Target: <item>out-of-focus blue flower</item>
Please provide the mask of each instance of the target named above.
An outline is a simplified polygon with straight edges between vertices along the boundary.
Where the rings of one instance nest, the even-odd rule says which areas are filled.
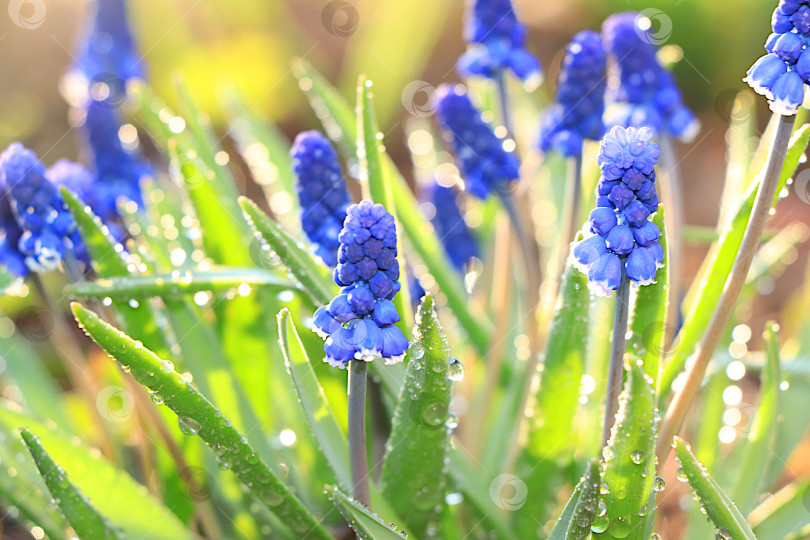
[[[0,264],[4,265],[11,273],[19,277],[27,277],[29,271],[25,261],[25,257],[19,250],[19,240],[23,232],[17,223],[11,207],[11,196],[0,174]]]
[[[663,248],[659,242],[660,230],[648,217],[657,210],[658,202],[655,191],[655,166],[660,156],[660,147],[652,141],[653,131],[649,128],[624,128],[616,125],[602,140],[597,161],[602,173],[597,189],[597,206],[591,213],[584,231],[585,237],[573,247],[571,258],[574,266],[588,275],[589,285],[597,294],[608,296],[620,286],[623,272],[632,283],[640,286],[654,283],[656,274],[663,261]]]
[[[17,248],[29,269],[36,272],[46,272],[56,268],[68,250],[78,258],[85,258],[84,248],[72,216],[64,205],[60,194],[56,187],[47,177],[45,168],[34,153],[19,143],[13,143],[0,156],[0,180],[11,198],[11,208],[17,224],[22,232],[18,239]]]
[[[519,178],[519,162],[515,154],[504,149],[504,140],[497,137],[488,123],[484,121],[480,113],[471,102],[463,86],[441,85],[437,90],[437,114],[444,132],[444,138],[452,147],[467,190],[472,194],[482,199],[486,198],[489,193],[497,189],[506,189],[508,185]]]
[[[126,97],[126,85],[129,80],[143,77],[144,71],[142,60],[137,52],[129,26],[126,0],[95,0],[94,5],[95,11],[92,21],[81,43],[77,60],[71,70],[68,79],[78,90],[75,104],[84,110],[83,128],[92,156],[92,166],[97,183],[91,197],[84,199],[103,220],[112,226],[118,218],[118,203],[123,200],[134,201],[139,207],[143,204],[140,186],[141,180],[152,175],[152,167],[139,156],[139,147],[130,141],[123,142],[119,133],[124,121],[118,109]]]
[[[298,180],[297,189],[301,210],[301,221],[303,230],[314,246],[317,254],[328,266],[334,267],[337,261],[338,236],[346,216],[346,210],[351,202],[342,175],[337,153],[327,139],[319,131],[305,131],[297,136],[291,149],[293,170]]]
[[[396,229],[394,219],[382,205],[366,200],[350,206],[339,236],[338,263],[334,273],[334,281],[343,288],[332,301],[315,312],[313,323],[314,330],[325,339],[325,361],[333,366],[342,368],[352,359],[366,361],[382,358],[388,364],[401,362],[409,344],[403,333],[394,324],[401,319],[392,301],[400,287]]]
[[[773,32],[766,41],[765,48],[768,54],[759,58],[749,70],[744,80],[758,93],[767,97],[772,111],[784,115],[794,115],[803,102],[806,84],[810,84],[810,51],[806,48],[810,40],[810,8],[805,1],[791,0],[781,0],[772,17],[772,26]]]
[[[693,113],[683,103],[681,93],[671,72],[662,66],[657,59],[655,42],[648,19],[638,12],[624,12],[612,15],[604,21],[602,31],[606,49],[612,57],[617,84],[609,85],[607,96],[609,104],[605,114],[605,124],[609,127],[614,125],[640,127],[648,127],[671,134],[684,141],[692,140],[699,130],[699,124]]]
[[[539,142],[540,149],[545,152],[554,149],[566,157],[573,157],[581,154],[584,139],[599,140],[604,133],[603,115],[604,111],[604,97],[606,85],[606,54],[601,37],[597,32],[587,30],[577,34],[567,47],[559,77],[555,104],[547,110],[541,123]]]
[[[435,181],[426,188],[425,199],[432,205],[434,210],[431,222],[451,262],[457,270],[462,271],[471,258],[480,256],[477,242],[461,214],[457,201],[457,190],[453,188],[444,186]]]
[[[506,69],[510,69],[514,74],[532,88],[538,86],[542,80],[542,73],[539,61],[525,49],[526,31],[524,26],[517,18],[510,0],[469,0],[465,28],[465,39],[468,44],[468,49],[458,62],[458,70],[463,76],[476,75],[494,79],[500,76]]]

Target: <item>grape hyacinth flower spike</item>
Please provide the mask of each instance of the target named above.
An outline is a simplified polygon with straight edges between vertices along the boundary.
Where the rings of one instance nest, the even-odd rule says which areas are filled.
[[[657,57],[656,41],[650,20],[639,12],[624,12],[612,15],[604,21],[602,30],[605,46],[612,60],[611,76],[617,80],[609,86],[607,97],[609,105],[605,114],[605,121],[608,127],[619,125],[626,127],[649,127],[658,132],[668,133],[685,142],[692,140],[699,131],[699,124],[693,112],[683,104],[682,96],[672,73],[661,65]]]
[[[460,59],[458,65],[458,72],[465,76],[476,75],[492,79],[500,78],[506,70],[510,70],[530,88],[536,88],[542,81],[542,71],[539,61],[525,49],[526,28],[517,18],[511,0],[469,0],[464,33],[469,48]]]
[[[781,0],[772,17],[772,33],[764,44],[767,54],[759,58],[748,71],[744,80],[758,93],[767,97],[772,111],[787,116],[794,115],[803,102],[805,93],[805,84],[810,84],[810,54],[806,46],[810,39],[810,6],[805,2],[793,0]]]
[[[565,157],[575,157],[581,154],[584,139],[599,140],[605,132],[603,118],[606,81],[605,73],[606,65],[606,54],[601,37],[597,32],[590,30],[579,32],[567,47],[558,79],[558,85],[555,102],[546,112],[541,124],[539,142],[540,149],[544,152],[554,149]]]
[[[459,271],[463,271],[469,260],[475,257],[479,257],[479,249],[474,235],[464,220],[457,202],[458,191],[452,187],[447,187],[434,181],[426,188],[425,199],[433,206],[433,213],[431,220],[437,235],[441,240],[443,246],[453,266]]]
[[[602,140],[597,161],[602,173],[597,189],[597,207],[591,212],[585,231],[585,237],[573,247],[572,261],[576,268],[588,275],[590,288],[599,295],[610,296],[612,291],[618,290],[624,275],[635,285],[646,285],[654,282],[657,271],[663,260],[663,250],[659,240],[660,230],[648,217],[659,207],[655,189],[655,166],[660,156],[660,147],[652,141],[653,131],[648,128],[624,128],[616,125]]]
[[[382,358],[387,365],[402,361],[409,341],[394,324],[401,320],[392,301],[399,289],[399,264],[397,259],[395,218],[381,205],[366,199],[360,203],[349,206],[342,230],[339,235],[338,263],[334,271],[334,280],[341,288],[340,292],[329,304],[318,309],[314,316],[314,330],[326,341],[324,347],[325,361],[333,366],[343,368],[352,360],[370,361]]]
[[[297,192],[300,203],[302,228],[315,248],[315,252],[329,267],[335,267],[339,243],[338,236],[342,227],[350,200],[342,174],[337,154],[326,137],[317,131],[305,131],[297,136],[290,151],[293,169],[297,179]]]
[[[467,190],[476,197],[484,199],[495,190],[500,190],[504,193],[508,192],[512,184],[518,180],[520,163],[514,153],[505,149],[504,140],[496,136],[491,126],[486,122],[470,100],[465,88],[460,85],[441,85],[437,90],[437,114],[442,127],[445,141],[451,145]]]
[[[64,204],[57,188],[48,177],[45,168],[34,153],[19,143],[12,143],[0,156],[0,181],[10,197],[10,206],[17,224],[21,233],[18,239],[17,250],[24,258],[27,267],[34,272],[46,272],[56,269],[64,257],[84,258],[84,248],[74,220]],[[57,174],[63,166],[56,168]]]

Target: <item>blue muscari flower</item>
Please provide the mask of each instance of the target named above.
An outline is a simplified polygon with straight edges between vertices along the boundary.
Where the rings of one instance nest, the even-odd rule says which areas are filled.
[[[400,288],[396,230],[394,219],[382,205],[366,200],[349,206],[339,237],[338,264],[334,271],[334,280],[341,288],[337,296],[327,305],[316,310],[313,320],[313,328],[325,341],[324,349],[326,362],[335,367],[343,367],[351,360],[371,361],[381,357],[388,365],[401,361],[409,344],[403,333],[394,324],[401,319],[392,301]]]
[[[25,261],[25,257],[19,250],[19,241],[23,231],[17,223],[11,205],[11,197],[0,173],[0,263],[4,266],[13,274],[19,277],[27,277],[29,271]]]
[[[476,240],[461,214],[457,201],[457,190],[434,182],[426,188],[425,199],[433,205],[434,212],[431,221],[438,237],[441,241],[448,256],[453,265],[457,270],[462,271],[471,258],[479,256],[479,248]]]
[[[602,173],[597,189],[597,206],[591,213],[584,229],[585,237],[573,247],[571,258],[575,267],[588,275],[589,285],[597,294],[608,296],[620,286],[623,270],[632,283],[640,286],[654,283],[657,270],[662,265],[664,253],[659,240],[661,231],[648,217],[657,210],[658,202],[655,190],[655,166],[660,156],[660,147],[652,141],[653,131],[649,128],[627,128],[616,126],[601,141],[597,162]]]
[[[758,93],[767,97],[772,111],[784,115],[794,115],[803,102],[806,84],[810,84],[810,50],[806,47],[810,40],[810,8],[806,1],[790,0],[781,0],[772,17],[772,26],[773,32],[766,41],[765,48],[768,54],[759,58],[749,70],[744,80]]]
[[[60,193],[36,155],[19,143],[12,143],[0,156],[0,178],[11,199],[11,208],[17,224],[22,232],[18,239],[17,248],[29,269],[36,272],[46,272],[56,268],[68,250],[81,260],[86,257],[83,244],[72,216],[64,205]]]
[[[152,175],[152,167],[138,155],[138,149],[125,146],[119,137],[119,131],[124,122],[117,109],[126,96],[126,85],[128,81],[143,77],[144,70],[129,27],[126,2],[122,0],[96,0],[93,21],[79,49],[78,59],[70,73],[79,80],[78,84],[85,88],[82,107],[85,114],[83,129],[92,154],[92,161],[97,183],[91,198],[85,200],[102,219],[111,224],[117,220],[119,201],[131,200],[140,207],[143,203],[140,187],[141,180]]]
[[[546,111],[541,124],[539,142],[540,149],[544,152],[554,149],[566,157],[573,157],[581,154],[584,139],[599,140],[604,133],[603,113],[604,109],[606,54],[601,37],[597,32],[587,30],[577,34],[567,47],[559,77],[555,104]]]
[[[682,103],[682,96],[672,73],[661,65],[656,56],[656,46],[648,28],[640,23],[645,19],[639,12],[625,12],[612,15],[604,21],[602,30],[606,48],[613,59],[618,80],[616,85],[609,85],[607,110],[605,116],[606,125],[649,127],[657,131],[667,132],[684,141],[690,141],[699,131],[699,124],[693,113]]]
[[[351,202],[342,174],[337,154],[327,139],[319,131],[305,131],[297,136],[291,150],[292,164],[294,172],[298,180],[297,191],[301,209],[301,221],[303,230],[314,246],[316,254],[330,267],[334,267],[337,261],[338,236],[346,216],[346,210]]]
[[[504,149],[504,141],[496,136],[489,124],[483,120],[481,114],[471,102],[463,86],[441,85],[437,90],[437,114],[443,129],[445,140],[452,145],[467,191],[484,200],[489,193],[496,189],[501,189],[519,178],[519,162],[515,154]]]
[[[469,0],[465,28],[465,39],[468,44],[468,49],[458,62],[458,70],[463,76],[478,75],[493,79],[499,77],[506,69],[510,69],[516,76],[532,87],[538,86],[542,80],[542,73],[540,62],[525,49],[526,31],[524,26],[517,18],[510,0]]]

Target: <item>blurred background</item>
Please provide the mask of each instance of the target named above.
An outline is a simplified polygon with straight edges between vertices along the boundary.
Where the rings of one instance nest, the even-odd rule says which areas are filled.
[[[459,80],[453,66],[464,49],[462,34],[464,5],[462,0],[437,0],[430,2],[387,0],[131,0],[130,7],[134,30],[152,85],[171,106],[175,99],[170,76],[178,72],[186,79],[201,109],[207,111],[220,131],[227,132],[221,99],[224,87],[235,85],[248,107],[277,124],[290,139],[300,130],[320,127],[290,72],[290,59],[303,56],[352,98],[358,74],[365,73],[375,82],[378,113],[388,149],[408,176],[410,172],[403,122],[409,115],[402,91],[412,81],[424,81],[431,85]],[[552,93],[564,46],[574,33],[587,28],[598,29],[607,14],[628,10],[647,10],[670,57],[679,60],[673,67],[687,104],[698,114],[703,128],[691,145],[678,145],[689,225],[714,226],[725,172],[725,133],[735,94],[746,86],[741,80],[750,64],[761,55],[775,1],[737,0],[731,10],[726,3],[685,0],[642,2],[631,0],[559,0],[555,2],[524,0],[515,2],[515,8],[529,30],[529,49],[539,57],[547,74],[543,86],[531,96],[539,102]],[[36,151],[47,165],[61,157],[80,158],[80,141],[68,122],[68,107],[59,92],[59,79],[69,66],[89,10],[88,0],[11,0],[8,15],[0,18],[0,148],[17,139]],[[762,317],[773,317],[802,276],[806,255],[801,247],[790,257],[800,262],[785,269],[785,283],[763,288]],[[806,197],[791,197],[784,201],[771,224],[778,226],[807,219]],[[687,272],[693,276],[705,253],[706,245],[688,244]],[[765,99],[758,99],[759,127],[763,128],[768,116]],[[15,9],[21,18],[10,16]]]

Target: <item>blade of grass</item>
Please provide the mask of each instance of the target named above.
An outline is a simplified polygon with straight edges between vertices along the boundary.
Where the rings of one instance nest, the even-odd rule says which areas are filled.
[[[787,538],[791,534],[810,524],[810,518],[807,507],[810,500],[810,480],[804,479],[789,484],[775,493],[752,511],[748,518],[753,530],[757,537],[763,540],[774,540]]]
[[[188,426],[213,450],[221,467],[230,468],[248,489],[295,533],[306,533],[313,538],[332,539],[329,534],[318,521],[286,487],[256,453],[243,435],[233,427],[230,421],[180,374],[175,371],[171,363],[163,360],[128,336],[100,319],[98,315],[74,302],[71,306],[75,317],[84,331],[124,367],[129,369],[135,379],[161,398],[166,405]]]
[[[587,540],[592,533],[591,528],[599,510],[601,477],[600,472],[600,465],[598,460],[594,459],[589,462],[585,472],[565,506],[560,516],[555,523],[547,540]]]
[[[401,540],[405,535],[391,526],[392,522],[387,523],[376,514],[372,514],[367,507],[357,502],[344,493],[336,486],[325,486],[325,492],[330,500],[349,524],[361,540]]]

